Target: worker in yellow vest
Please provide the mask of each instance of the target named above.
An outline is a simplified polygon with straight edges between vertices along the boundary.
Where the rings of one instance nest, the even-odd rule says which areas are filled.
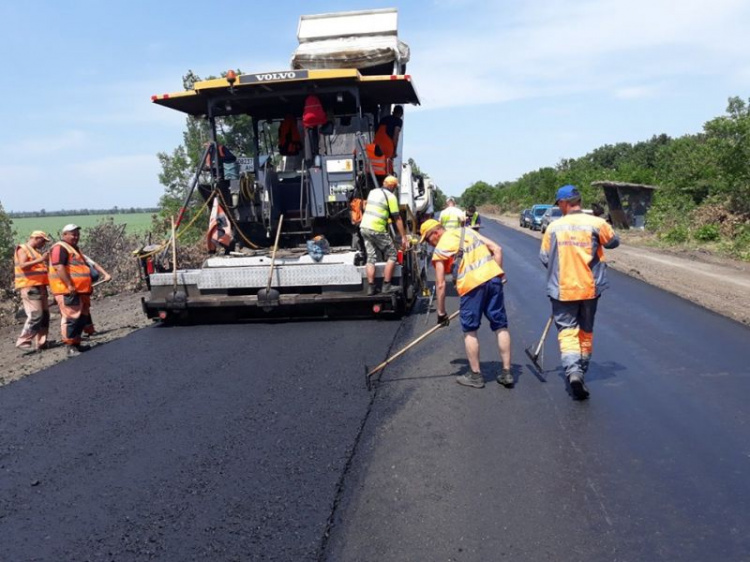
[[[428,242],[434,249],[432,261],[435,267],[438,324],[448,326],[449,320],[445,304],[446,282],[446,264],[451,263],[453,277],[460,300],[460,320],[464,336],[465,347],[471,373],[457,377],[456,382],[464,386],[482,388],[486,385],[480,369],[479,341],[477,334],[483,314],[489,320],[491,329],[495,332],[502,362],[502,372],[497,375],[497,382],[508,388],[514,387],[514,378],[511,372],[511,343],[505,306],[503,288],[502,249],[498,244],[469,228],[446,230],[437,220],[429,219],[420,226],[421,242]]]
[[[364,240],[367,257],[366,272],[368,282],[367,295],[372,296],[381,291],[375,286],[375,264],[379,261],[386,261],[382,292],[389,293],[398,289],[392,287],[391,282],[397,259],[397,251],[392,238],[388,230],[388,219],[392,220],[400,235],[403,249],[408,248],[408,240],[403,222],[400,213],[398,200],[393,192],[399,184],[398,179],[393,176],[388,176],[384,179],[382,188],[373,188],[368,195],[360,226],[360,230]]]
[[[50,252],[49,283],[50,288],[60,309],[62,340],[66,346],[68,357],[76,356],[89,348],[81,344],[81,338],[84,328],[92,325],[90,314],[90,296],[92,292],[92,282],[90,265],[78,247],[80,235],[80,227],[74,224],[68,224],[62,230],[62,240],[53,245]]]
[[[466,216],[463,210],[456,206],[455,198],[448,198],[446,208],[441,211],[439,219],[440,219],[440,223],[446,230],[458,229],[466,222]]]
[[[51,241],[47,234],[39,229],[32,232],[27,242],[16,247],[14,257],[15,289],[19,291],[26,316],[26,320],[21,333],[16,342],[16,347],[23,350],[41,350],[46,348],[50,317],[48,301],[48,263],[49,253],[43,250],[47,242]]]

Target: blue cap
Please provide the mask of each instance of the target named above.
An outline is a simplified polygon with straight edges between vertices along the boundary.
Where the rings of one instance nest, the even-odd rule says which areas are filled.
[[[557,190],[555,201],[557,203],[562,200],[565,201],[579,199],[581,198],[580,191],[579,193],[578,188],[572,185],[568,184],[561,187]]]

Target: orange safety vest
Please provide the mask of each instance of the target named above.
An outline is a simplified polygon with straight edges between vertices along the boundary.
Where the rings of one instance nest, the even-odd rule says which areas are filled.
[[[376,176],[385,176],[389,174],[391,168],[389,159],[382,155],[377,155],[377,146],[374,142],[370,144],[366,145],[366,150],[371,169]]]
[[[392,158],[395,151],[393,140],[387,133],[387,129],[386,125],[380,125],[377,130],[374,138],[374,142],[380,150],[383,155],[388,159]]]
[[[21,289],[31,287],[48,285],[48,269],[46,264],[42,262],[30,267],[24,268],[18,258],[18,250],[23,249],[32,260],[41,258],[42,255],[33,248],[25,243],[16,247],[16,251],[14,255],[14,259],[15,289]]]
[[[293,115],[287,115],[279,126],[278,140],[279,153],[282,155],[297,155],[300,151],[302,147],[301,139],[297,125],[297,122]]]
[[[92,286],[90,266],[81,252],[64,242],[60,241],[53,245],[51,251],[56,246],[60,246],[66,249],[69,255],[68,263],[65,267],[69,275],[77,293],[84,294],[90,294],[92,291]],[[51,292],[55,295],[63,295],[68,293],[68,289],[66,285],[60,277],[55,267],[50,262],[49,271],[49,284]]]

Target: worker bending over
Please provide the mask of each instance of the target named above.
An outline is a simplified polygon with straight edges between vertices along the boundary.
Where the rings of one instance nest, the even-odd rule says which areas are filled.
[[[593,329],[598,300],[601,294],[608,286],[603,248],[613,249],[619,245],[619,240],[612,228],[604,219],[583,213],[581,209],[581,194],[575,186],[566,185],[558,189],[556,196],[556,205],[561,209],[563,217],[551,223],[543,235],[539,258],[547,269],[547,293],[552,305],[552,312],[557,329],[562,363],[565,369],[566,377],[575,398],[584,400],[590,394],[584,383],[584,377],[588,369],[593,349]]]
[[[439,217],[441,225],[446,229],[458,229],[465,224],[466,216],[463,210],[456,206],[455,198],[451,197],[447,199],[446,208],[442,210]]]
[[[467,209],[467,212],[465,222],[465,226],[476,230],[477,229],[481,228],[481,218],[474,205],[470,205]]]
[[[460,317],[466,352],[471,372],[467,375],[458,376],[456,380],[461,385],[483,389],[485,382],[480,370],[480,353],[477,333],[483,315],[489,319],[491,329],[495,332],[503,366],[502,373],[497,376],[497,382],[509,388],[513,386],[514,380],[511,370],[511,344],[505,307],[503,289],[502,249],[498,244],[470,229],[463,228],[447,230],[436,220],[430,219],[421,224],[421,242],[426,241],[435,248],[432,260],[435,266],[438,324],[448,325],[449,319],[445,308],[446,270],[452,270],[460,300]]]
[[[32,232],[27,242],[16,247],[14,257],[15,289],[19,291],[26,316],[26,320],[21,333],[16,342],[16,347],[23,350],[30,350],[35,349],[39,351],[47,347],[47,340],[50,318],[47,287],[48,283],[48,264],[49,252],[42,252],[46,243],[52,241],[45,232],[39,230]]]
[[[382,188],[373,188],[368,195],[360,226],[360,230],[364,240],[367,258],[366,273],[368,282],[367,295],[372,296],[379,292],[375,284],[375,264],[379,261],[386,261],[382,292],[387,293],[395,291],[391,284],[392,277],[397,259],[397,251],[392,238],[388,230],[388,219],[392,219],[400,235],[403,249],[408,248],[408,241],[404,225],[400,215],[398,200],[393,192],[399,184],[398,179],[393,176],[388,176],[384,179]]]

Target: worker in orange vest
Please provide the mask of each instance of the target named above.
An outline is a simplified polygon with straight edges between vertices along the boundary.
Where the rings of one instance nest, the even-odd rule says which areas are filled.
[[[84,328],[89,326],[93,329],[90,313],[90,298],[92,291],[92,282],[90,266],[85,257],[78,247],[81,227],[74,224],[67,224],[62,231],[62,240],[53,245],[50,252],[49,285],[60,310],[62,339],[67,348],[68,357],[76,356],[89,347],[81,344],[81,338]]]
[[[602,218],[583,213],[581,209],[581,194],[574,185],[564,185],[557,190],[555,202],[564,216],[550,224],[543,236],[539,256],[542,263],[547,269],[547,295],[550,299],[555,324],[557,328],[561,359],[573,397],[582,401],[590,396],[584,381],[593,351],[593,330],[598,301],[602,293],[608,286],[604,248],[613,249],[619,247],[619,238],[610,225]]]
[[[508,388],[514,387],[514,378],[511,372],[511,342],[506,311],[504,305],[502,257],[502,249],[498,244],[469,228],[447,229],[436,220],[430,218],[420,226],[421,242],[428,242],[434,249],[432,260],[435,267],[438,324],[446,326],[450,323],[445,304],[447,264],[451,264],[453,277],[460,300],[460,320],[464,336],[465,347],[470,369],[469,374],[457,376],[456,383],[475,388],[482,388],[486,385],[480,367],[479,340],[477,334],[483,314],[489,320],[491,329],[495,332],[502,363],[502,371],[496,378],[498,383]]]
[[[16,247],[14,257],[15,290],[19,290],[26,316],[26,321],[16,343],[16,347],[23,350],[41,350],[46,348],[50,317],[48,301],[48,263],[49,253],[43,250],[47,242],[51,241],[47,234],[39,229],[32,232],[27,242]]]
[[[400,133],[403,126],[403,107],[400,105],[396,105],[391,114],[383,116],[377,126],[374,141],[382,154],[387,159],[391,159],[397,157],[397,150]]]

